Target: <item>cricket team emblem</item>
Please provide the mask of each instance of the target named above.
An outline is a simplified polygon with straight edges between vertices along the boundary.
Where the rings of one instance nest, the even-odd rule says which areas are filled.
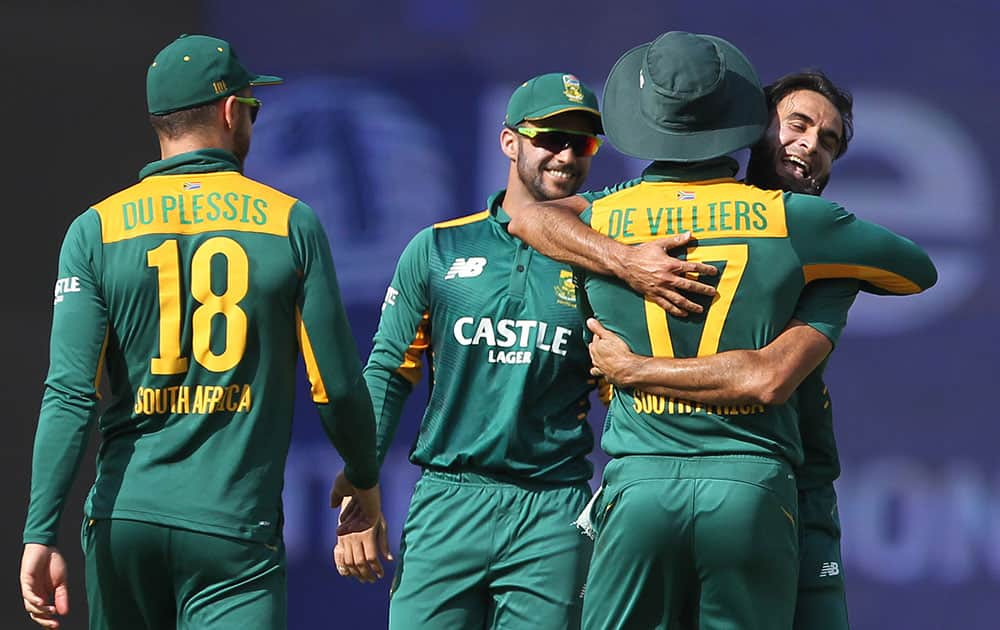
[[[571,74],[564,74],[562,78],[564,87],[564,95],[571,101],[577,103],[581,103],[584,97],[580,80],[575,76]]]
[[[576,308],[577,303],[576,294],[576,287],[571,270],[560,270],[559,281],[554,287],[554,291],[559,304]]]

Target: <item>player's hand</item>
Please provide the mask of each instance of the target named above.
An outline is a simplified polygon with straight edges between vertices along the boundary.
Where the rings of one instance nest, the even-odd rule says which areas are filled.
[[[595,376],[601,376],[614,385],[620,387],[627,386],[623,379],[629,373],[632,363],[637,357],[622,339],[607,329],[594,318],[588,318],[587,323],[588,328],[593,333],[593,337],[588,347],[593,365],[590,373]]]
[[[669,255],[667,251],[688,244],[693,238],[691,232],[647,242],[629,248],[628,258],[621,262],[619,275],[631,288],[662,308],[669,314],[679,317],[686,317],[688,313],[701,313],[704,308],[684,296],[681,292],[713,296],[717,293],[713,287],[696,280],[691,276],[704,275],[715,276],[718,271],[715,267],[703,263],[680,260]]]
[[[381,512],[380,490],[378,485],[366,490],[356,489],[341,472],[336,479],[331,495],[331,507],[341,507],[337,531],[338,541],[333,553],[334,563],[339,573],[344,576],[352,576],[363,582],[370,583],[384,576],[384,570],[379,555],[388,560],[394,559],[389,550],[387,524]]]
[[[67,586],[66,564],[60,552],[54,547],[30,543],[25,545],[20,568],[20,582],[24,606],[32,620],[45,628],[58,628],[60,624],[58,617],[69,613],[69,602]]]

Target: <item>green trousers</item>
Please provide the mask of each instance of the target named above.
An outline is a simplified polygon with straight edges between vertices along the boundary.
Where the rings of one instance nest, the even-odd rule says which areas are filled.
[[[604,471],[604,491],[592,509],[596,536],[583,610],[583,630],[698,628],[702,630],[787,630],[793,626],[798,570],[797,505],[795,479],[789,466],[775,459],[747,456],[690,457],[627,456],[610,461]]]
[[[571,630],[579,627],[583,590],[592,543],[571,524],[589,499],[589,487],[583,482],[568,487],[505,481],[479,474],[425,471],[416,485],[404,527],[400,553],[390,597],[389,622],[390,630],[501,630]]]
[[[284,549],[280,539],[271,545],[200,533],[144,522],[119,519],[101,519],[84,521],[82,537],[86,569],[85,577],[91,630],[283,630],[286,626],[287,599]]]
[[[831,483],[820,487],[800,490],[798,496],[800,527],[800,566],[799,585],[794,626],[795,630],[848,630],[849,626],[840,543],[841,533],[835,489]]]

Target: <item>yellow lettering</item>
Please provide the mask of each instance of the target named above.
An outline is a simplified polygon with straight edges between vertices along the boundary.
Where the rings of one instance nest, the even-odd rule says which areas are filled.
[[[205,401],[204,386],[198,385],[195,389],[195,395],[192,407],[191,412],[200,414],[205,412]]]
[[[251,389],[249,385],[244,385],[244,386],[240,402],[237,411],[250,411],[251,407]]]
[[[185,414],[190,413],[190,386],[181,386],[178,391],[177,406],[177,413],[181,413]]]
[[[213,413],[222,410],[222,406],[221,402],[224,395],[224,389],[220,386],[206,388],[209,390],[206,394],[206,399],[207,413]]]
[[[225,411],[235,411],[237,407],[237,402],[233,399],[238,393],[240,389],[238,385],[231,385],[226,388],[226,393],[224,407]]]
[[[156,390],[148,388],[143,391],[143,413],[146,415],[151,415],[154,413],[156,400]]]
[[[168,409],[166,392],[162,389],[154,390],[156,394],[155,399],[155,409],[157,414],[165,414]]]

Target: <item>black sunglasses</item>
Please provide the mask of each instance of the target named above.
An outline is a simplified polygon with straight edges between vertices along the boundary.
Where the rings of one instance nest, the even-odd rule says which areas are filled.
[[[560,153],[568,147],[572,148],[573,153],[578,157],[589,157],[596,154],[602,143],[602,139],[595,135],[584,132],[552,128],[530,127],[521,127],[507,126],[513,131],[530,139],[535,146],[555,154]]]

